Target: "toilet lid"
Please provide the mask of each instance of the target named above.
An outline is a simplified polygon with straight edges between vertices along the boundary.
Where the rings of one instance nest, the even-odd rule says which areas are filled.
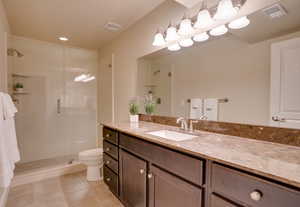
[[[101,148],[95,148],[97,149],[92,149],[80,152],[79,155],[80,156],[99,156],[103,154],[103,149]]]

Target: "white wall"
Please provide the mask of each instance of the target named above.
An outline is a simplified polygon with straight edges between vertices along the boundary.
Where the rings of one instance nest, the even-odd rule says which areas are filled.
[[[10,32],[9,24],[8,23],[2,1],[0,1],[0,91],[7,91],[7,84],[8,86],[7,79],[7,72],[8,74],[7,67],[7,44],[6,40],[7,36]]]
[[[155,31],[160,27],[166,28],[171,20],[177,21],[181,19],[185,11],[185,9],[180,5],[170,0],[168,0],[158,7],[149,14],[143,18],[137,23],[124,32],[117,38],[100,49],[100,57],[103,57],[113,53],[115,58],[114,63],[115,77],[114,75],[115,91],[115,106],[114,108],[117,122],[118,121],[128,120],[128,103],[131,97],[136,96],[137,76],[137,59],[160,49],[152,46],[152,42]],[[244,7],[242,14],[249,14],[270,4],[275,2],[275,0],[253,0]],[[106,98],[104,94],[99,94],[101,100]],[[106,87],[99,81],[100,87]]]

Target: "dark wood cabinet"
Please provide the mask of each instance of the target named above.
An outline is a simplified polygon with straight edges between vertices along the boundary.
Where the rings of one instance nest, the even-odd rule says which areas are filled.
[[[300,190],[287,184],[283,184],[269,178],[264,177],[214,161],[195,156],[154,143],[105,127],[103,131],[104,139],[103,145],[104,149],[104,180],[112,191],[122,202],[127,207],[296,207],[300,206]]]
[[[152,165],[151,166],[148,174],[149,184],[149,207],[198,207],[202,207],[202,189],[191,184],[171,174]]]
[[[211,206],[209,207],[242,207],[239,205],[235,204],[232,202],[226,199],[220,197],[214,194],[212,194],[210,200],[211,198]]]
[[[120,197],[123,203],[128,207],[147,207],[147,162],[121,149],[120,152],[120,158],[119,162],[120,166]]]

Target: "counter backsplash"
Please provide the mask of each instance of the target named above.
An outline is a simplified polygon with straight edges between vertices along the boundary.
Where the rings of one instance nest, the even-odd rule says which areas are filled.
[[[253,139],[272,142],[300,147],[300,130],[296,129],[282,128],[263,126],[245,124],[229,123],[225,122],[205,121],[199,120],[199,123],[194,124],[194,128],[198,130],[202,130],[217,133],[228,135],[243,137]],[[148,115],[140,114],[140,121],[144,121],[156,123],[173,126],[180,126],[176,122],[176,117],[171,117]]]

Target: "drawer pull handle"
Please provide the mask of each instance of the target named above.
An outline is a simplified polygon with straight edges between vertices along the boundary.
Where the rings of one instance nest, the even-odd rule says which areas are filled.
[[[106,181],[109,182],[112,180],[110,178],[106,178]]]
[[[110,134],[106,134],[106,138],[109,138],[110,136]]]
[[[149,173],[148,175],[148,179],[151,179],[153,177],[152,173]]]
[[[256,190],[252,192],[251,191],[250,196],[252,200],[257,201],[261,200],[262,196],[262,193],[259,191]]]
[[[144,174],[145,170],[144,169],[140,169],[140,174]]]
[[[108,146],[106,149],[107,152],[111,150],[110,149]]]
[[[106,161],[106,164],[110,164],[110,161]]]

